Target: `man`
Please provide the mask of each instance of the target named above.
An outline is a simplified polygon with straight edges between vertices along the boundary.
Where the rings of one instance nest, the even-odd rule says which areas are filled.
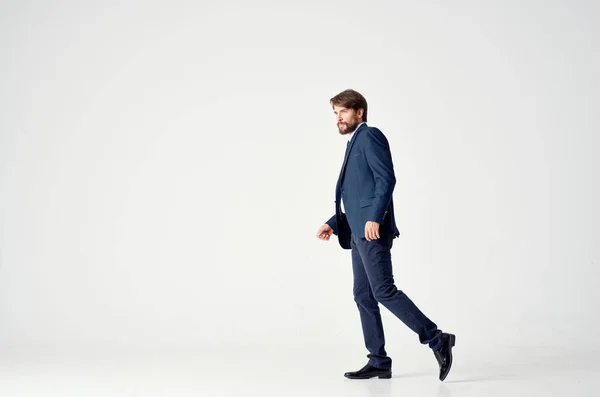
[[[391,378],[391,358],[387,356],[383,328],[378,303],[382,304],[418,335],[421,343],[426,344],[432,349],[439,366],[439,380],[444,381],[452,365],[452,348],[455,344],[455,336],[439,330],[394,283],[390,253],[393,241],[400,234],[395,223],[392,195],[396,183],[389,143],[383,133],[378,129],[367,125],[367,102],[361,94],[353,90],[346,90],[330,99],[337,122],[338,132],[348,138],[346,153],[336,187],[335,214],[317,231],[317,237],[327,241],[335,233],[342,248],[351,250],[354,283],[353,292],[360,316],[365,345],[368,351],[369,361],[362,369],[344,374],[349,379]]]

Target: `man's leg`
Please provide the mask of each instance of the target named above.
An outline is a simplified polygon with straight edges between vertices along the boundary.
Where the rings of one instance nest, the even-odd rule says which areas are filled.
[[[354,299],[357,305],[360,315],[365,345],[368,351],[369,364],[374,367],[385,369],[391,368],[391,358],[388,357],[384,347],[385,341],[383,327],[378,303],[374,297],[372,292],[367,274],[360,254],[355,242],[356,237],[352,234],[351,247],[352,262],[354,282],[353,289]]]
[[[382,304],[418,335],[421,344],[428,344],[431,349],[436,350],[440,348],[443,342],[442,331],[437,328],[436,324],[426,317],[410,299],[402,291],[397,289],[394,282],[391,259],[392,236],[382,236],[379,240],[368,241],[362,237],[353,241],[361,258],[370,284],[373,297]],[[353,259],[354,257],[354,246],[353,248]]]

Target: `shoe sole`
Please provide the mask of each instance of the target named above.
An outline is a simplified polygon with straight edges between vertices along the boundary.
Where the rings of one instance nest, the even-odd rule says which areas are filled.
[[[346,378],[354,380],[360,380],[371,379],[376,377],[380,379],[390,379],[392,378],[392,374],[391,372],[387,374],[386,374],[370,376],[371,377],[353,377],[345,376]]]

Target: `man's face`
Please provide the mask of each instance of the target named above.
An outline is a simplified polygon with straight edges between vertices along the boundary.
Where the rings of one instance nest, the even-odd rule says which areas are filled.
[[[349,134],[355,130],[358,125],[362,122],[362,116],[363,110],[359,108],[358,112],[353,109],[335,105],[334,104],[333,108],[337,123],[338,128],[341,135]]]

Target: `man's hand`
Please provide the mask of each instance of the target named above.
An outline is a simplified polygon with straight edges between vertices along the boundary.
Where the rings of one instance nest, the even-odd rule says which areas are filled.
[[[320,227],[317,233],[317,238],[321,239],[321,240],[325,241],[329,240],[332,234],[333,234],[333,230],[328,224],[324,224],[324,225]]]
[[[367,241],[375,240],[380,238],[379,231],[379,223],[371,221],[367,221],[365,225],[365,237]]]

